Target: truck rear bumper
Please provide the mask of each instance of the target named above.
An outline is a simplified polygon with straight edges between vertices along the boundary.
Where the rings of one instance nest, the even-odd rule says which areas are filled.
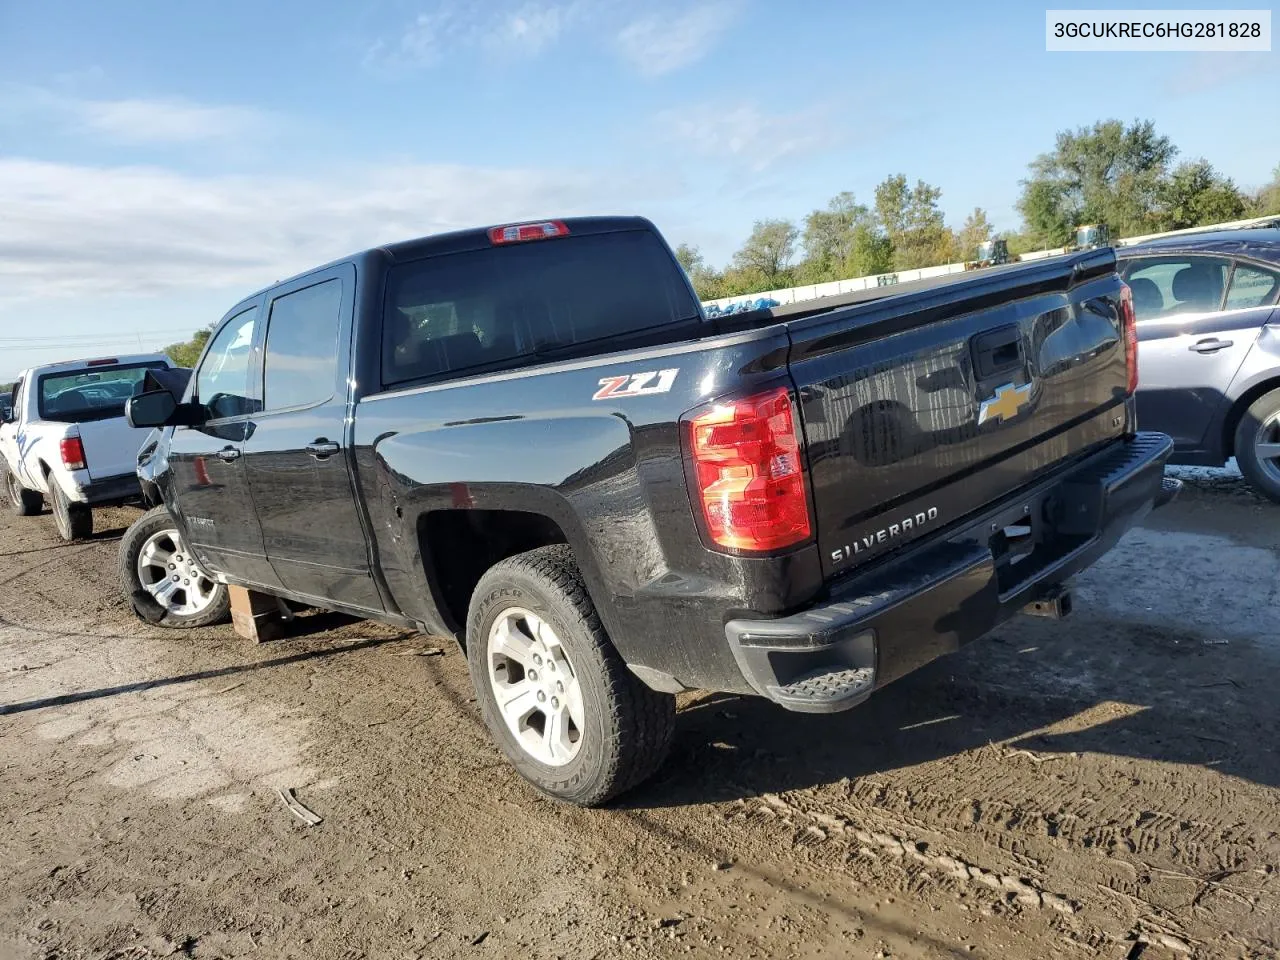
[[[836,586],[828,602],[778,619],[731,619],[724,632],[743,676],[753,689],[788,709],[803,712],[837,712],[858,705],[876,689],[983,635],[1030,603],[1051,595],[1066,579],[1095,561],[1144,515],[1176,497],[1181,484],[1162,475],[1174,444],[1164,434],[1142,433],[1111,446],[1052,478],[1017,493],[928,543],[911,548]]]
[[[140,482],[135,472],[116,476],[95,479],[78,485],[76,500],[95,506],[115,504],[139,499],[141,495]]]

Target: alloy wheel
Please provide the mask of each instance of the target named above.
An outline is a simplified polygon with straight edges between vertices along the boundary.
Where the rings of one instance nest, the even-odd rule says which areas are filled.
[[[167,611],[180,616],[192,616],[203,612],[214,599],[217,585],[188,552],[177,529],[160,530],[146,540],[139,551],[137,562],[137,573],[143,589]]]
[[[530,757],[547,766],[564,766],[576,757],[581,747],[585,718],[581,687],[565,648],[550,625],[527,609],[512,607],[501,612],[491,627],[487,640],[486,660],[490,685],[500,715],[510,733]]]

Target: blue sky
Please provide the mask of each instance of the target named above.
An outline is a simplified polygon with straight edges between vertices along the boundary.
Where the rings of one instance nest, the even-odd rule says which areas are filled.
[[[647,214],[673,242],[695,242],[714,264],[725,262],[757,218],[802,215],[843,189],[868,201],[877,182],[896,171],[937,184],[952,224],[982,205],[1000,229],[1018,226],[1014,202],[1029,159],[1052,146],[1054,132],[1108,118],[1152,118],[1189,159],[1203,155],[1244,187],[1264,183],[1280,160],[1280,54],[1049,54],[1044,51],[1044,6],[1026,4],[770,2],[761,0],[625,3],[614,0],[488,0],[479,4],[393,0],[225,0],[215,5],[146,0],[0,0],[0,381],[31,363],[159,346],[214,320],[242,294],[311,265],[371,245],[450,228],[549,215],[614,212]]]

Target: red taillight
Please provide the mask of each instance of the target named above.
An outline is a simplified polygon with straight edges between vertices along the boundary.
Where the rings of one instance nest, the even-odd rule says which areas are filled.
[[[1126,283],[1122,288],[1120,300],[1120,309],[1124,339],[1127,374],[1127,393],[1131,394],[1136,391],[1139,383],[1138,364],[1138,339],[1136,327],[1136,319],[1131,290]]]
[[[796,417],[787,388],[779,388],[748,398],[723,402],[685,421],[687,453],[691,461],[692,497],[705,525],[706,536],[718,547],[749,552],[777,551],[808,539],[811,531],[806,483],[802,470]]]
[[[115,365],[119,363],[118,359],[112,358],[105,358],[101,359],[91,360],[86,363],[86,367],[94,367],[111,365]]]
[[[65,438],[60,441],[60,451],[63,464],[68,470],[81,470],[86,468],[85,454],[81,439],[77,436]]]
[[[497,245],[566,236],[570,233],[567,225],[560,221],[546,221],[542,222],[510,225],[490,228],[489,237],[492,243]]]

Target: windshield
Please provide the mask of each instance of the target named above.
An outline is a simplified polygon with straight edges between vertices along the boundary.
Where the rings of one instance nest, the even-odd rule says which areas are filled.
[[[38,405],[40,418],[47,421],[70,423],[80,423],[123,416],[125,403],[134,393],[136,385],[145,377],[147,370],[163,368],[164,362],[157,362],[86,369],[42,376],[39,381]]]
[[[623,231],[492,247],[400,264],[390,270],[383,333],[383,382],[387,385],[468,370],[493,369],[518,364],[525,358],[557,353],[581,344],[608,340],[698,317],[698,307],[673,257],[655,235],[646,231]]]

